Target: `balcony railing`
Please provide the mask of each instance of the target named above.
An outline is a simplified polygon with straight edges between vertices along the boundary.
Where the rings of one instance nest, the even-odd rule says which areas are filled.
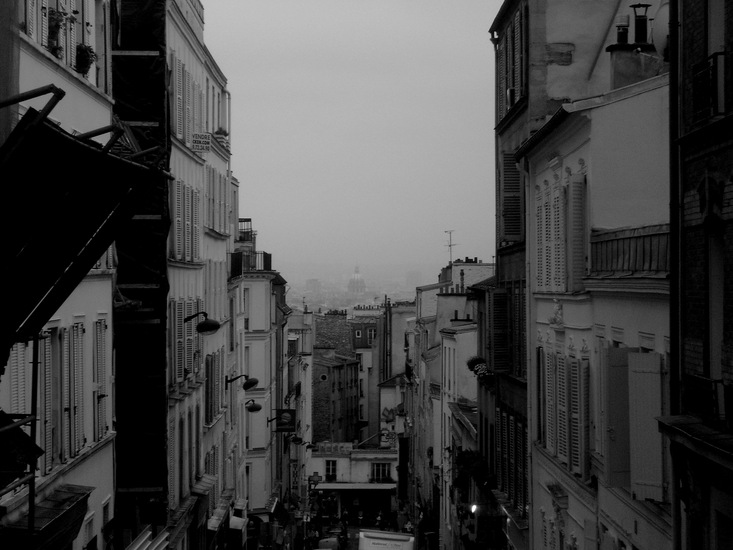
[[[685,410],[700,417],[712,425],[722,428],[727,427],[729,430],[733,422],[733,386],[724,385],[722,380],[713,379],[698,375],[687,374],[683,376],[683,400]]]
[[[238,225],[237,242],[250,242],[254,244],[257,232],[252,229],[252,225],[251,218],[240,218]]]
[[[725,70],[726,54],[722,52],[716,52],[708,57],[706,61],[695,67],[692,77],[692,92],[693,114],[696,123],[725,113],[727,109],[725,98]]]
[[[271,254],[264,252],[243,251],[231,252],[231,271],[230,278],[235,278],[249,272],[268,271],[272,271]]]
[[[590,276],[621,276],[625,275],[658,276],[666,276],[669,272],[669,226],[665,224],[639,228],[608,231],[594,231],[591,237],[591,255]]]

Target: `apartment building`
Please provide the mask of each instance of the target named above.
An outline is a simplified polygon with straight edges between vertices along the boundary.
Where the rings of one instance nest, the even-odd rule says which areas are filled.
[[[670,447],[672,458],[673,532],[671,549],[706,549],[730,547],[733,543],[733,494],[731,490],[731,450],[727,444],[733,431],[733,393],[730,345],[730,314],[731,290],[729,270],[731,254],[731,220],[730,199],[733,163],[732,120],[733,97],[731,53],[733,49],[733,9],[728,2],[711,0],[698,2],[668,2],[669,29],[680,29],[670,35],[670,111],[672,168],[671,181],[671,222],[672,345],[669,369],[670,415],[660,419],[659,427]]]
[[[102,2],[75,3],[67,0],[37,1],[3,2],[1,35],[3,62],[0,66],[2,86],[0,165],[8,186],[8,208],[2,220],[8,257],[6,283],[11,286],[3,328],[3,369],[0,375],[2,490],[0,498],[0,543],[3,547],[46,548],[92,548],[111,544],[117,513],[114,448],[116,435],[114,348],[114,285],[118,263],[113,241],[123,231],[141,200],[141,189],[160,185],[164,175],[139,156],[132,159],[139,149],[130,137],[130,128],[113,116],[109,14]]]

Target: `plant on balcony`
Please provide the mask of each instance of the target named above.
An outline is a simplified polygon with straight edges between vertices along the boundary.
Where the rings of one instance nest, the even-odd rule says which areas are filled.
[[[473,356],[466,361],[467,366],[471,372],[475,374],[480,380],[484,380],[489,378],[492,373],[489,368],[484,358],[480,356]]]
[[[97,54],[90,45],[79,43],[76,48],[76,62],[75,71],[83,75],[86,75],[92,65],[98,58]]]

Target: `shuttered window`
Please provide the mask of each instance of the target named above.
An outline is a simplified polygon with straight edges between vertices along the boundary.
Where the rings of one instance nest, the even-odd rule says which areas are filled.
[[[556,420],[557,416],[556,411],[556,391],[555,354],[548,348],[545,352],[545,415],[546,441],[545,445],[548,452],[554,454],[556,449]]]
[[[169,421],[168,446],[168,479],[169,501],[169,508],[174,511],[178,505],[178,497],[176,471],[176,451],[177,445],[176,422],[175,418],[171,418]]]
[[[107,413],[107,405],[109,393],[107,387],[107,326],[105,320],[96,320],[94,327],[94,378],[95,388],[93,392],[93,403],[95,408],[94,415],[94,431],[95,441],[98,441],[105,437],[108,430]]]
[[[501,230],[500,241],[505,244],[521,240],[523,235],[522,190],[521,176],[515,161],[513,152],[504,152],[502,158],[501,189]]]
[[[53,410],[54,399],[53,388],[52,342],[49,332],[44,332],[42,337],[39,341],[39,377],[41,388],[39,411],[40,415],[39,428],[39,441],[44,453],[40,461],[41,474],[46,474],[50,472],[53,466],[54,449],[53,442],[54,423]]]
[[[604,375],[604,413],[602,417],[602,430],[604,434],[604,449],[605,483],[611,487],[628,487],[630,467],[629,458],[629,386],[628,363],[629,348],[611,347],[605,341],[601,356],[601,371]]]
[[[76,457],[85,444],[86,440],[84,426],[84,393],[85,389],[84,380],[84,327],[82,323],[75,323],[71,328],[71,357],[70,361],[72,370],[72,383],[70,396],[72,403],[71,416],[72,414],[71,426],[73,431],[71,455]]]
[[[30,410],[27,401],[30,382],[28,361],[26,358],[26,347],[25,343],[15,343],[11,349],[9,360],[11,398],[10,413],[15,414],[29,414]]]
[[[560,354],[555,354],[556,372],[556,402],[557,410],[556,414],[557,422],[556,428],[557,434],[557,443],[556,454],[559,460],[566,464],[568,460],[569,440],[568,395],[567,372],[566,356]]]
[[[629,361],[629,418],[634,420],[629,424],[630,450],[630,477],[632,494],[638,500],[650,499],[663,502],[663,452],[662,435],[658,430],[656,418],[664,414],[662,406],[662,355],[657,353],[630,353],[628,357]]]

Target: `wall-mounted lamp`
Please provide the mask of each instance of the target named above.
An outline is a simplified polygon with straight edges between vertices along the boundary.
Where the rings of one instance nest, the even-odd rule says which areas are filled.
[[[285,439],[290,442],[296,445],[302,445],[304,442],[302,438],[296,435],[290,435],[285,437]]]
[[[250,412],[254,413],[260,411],[262,408],[262,406],[254,401],[253,399],[249,399],[245,404],[246,409]]]
[[[245,391],[250,390],[256,387],[259,382],[257,378],[251,377],[245,374],[243,374],[238,376],[229,378],[225,375],[225,389],[228,385],[241,378],[246,379],[242,386]]]
[[[207,335],[212,334],[219,330],[221,325],[218,321],[208,318],[208,314],[204,311],[195,313],[184,318],[183,321],[185,323],[189,322],[200,315],[204,317],[204,320],[197,324],[196,329],[197,332],[203,335]]]

